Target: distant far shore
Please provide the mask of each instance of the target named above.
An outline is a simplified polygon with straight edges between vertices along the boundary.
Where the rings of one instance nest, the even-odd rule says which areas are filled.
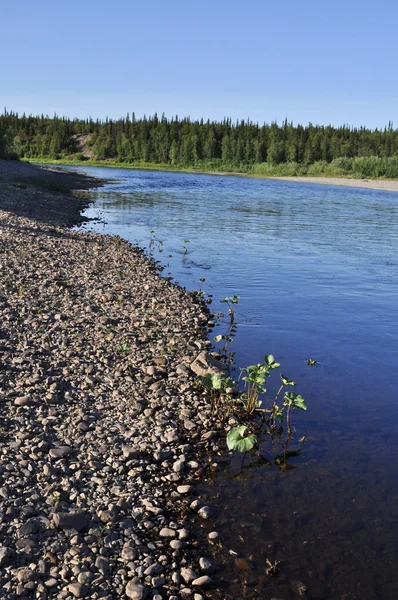
[[[117,168],[160,171],[195,173],[223,176],[235,176],[306,183],[346,186],[351,187],[372,189],[376,190],[398,192],[398,180],[394,179],[376,179],[354,178],[339,176],[274,176],[262,174],[233,171],[218,171],[208,170],[201,168],[174,166],[166,164],[140,162],[135,164],[118,162],[113,160],[102,161],[94,160],[79,161],[60,159],[36,158],[34,159],[23,159],[23,162],[40,164],[55,165],[60,165],[80,167],[91,166],[105,168]]]
[[[370,189],[388,191],[398,192],[398,180],[368,179],[354,179],[343,177],[325,177],[297,176],[289,176],[287,177],[272,177],[268,179],[271,179],[296,182],[330,185],[335,185]]]

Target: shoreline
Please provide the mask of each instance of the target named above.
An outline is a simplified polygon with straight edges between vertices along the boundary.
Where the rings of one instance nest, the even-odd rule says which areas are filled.
[[[100,161],[86,161],[78,162],[59,160],[49,161],[51,160],[30,159],[23,161],[26,164],[71,166],[78,167],[91,166],[101,168],[116,168],[135,170],[145,170],[167,172],[187,173],[209,175],[243,177],[259,179],[304,183],[331,185],[371,189],[385,191],[398,192],[398,180],[390,179],[361,179],[344,176],[339,177],[333,176],[269,176],[258,174],[241,172],[215,171],[208,171],[197,169],[174,168],[170,165],[157,165],[153,164],[143,165],[135,165],[124,163],[104,163]]]
[[[157,266],[139,249],[116,237],[66,229],[76,222],[81,200],[65,193],[55,193],[29,182],[25,188],[11,186],[15,174],[0,183],[0,246],[3,259],[0,282],[1,322],[0,419],[0,507],[6,516],[0,524],[0,591],[32,598],[101,598],[104,592],[119,598],[164,598],[209,597],[206,590],[217,589],[212,548],[204,533],[200,539],[193,531],[201,519],[209,520],[210,511],[195,493],[195,482],[201,480],[208,465],[208,454],[217,451],[220,424],[212,418],[210,400],[190,366],[200,353],[206,351],[209,314],[183,289],[160,277]],[[69,184],[85,186],[80,177]]]
[[[105,179],[94,178],[74,171],[67,171],[50,167],[46,168],[28,163],[0,159],[0,209],[22,217],[31,218],[40,223],[69,227],[88,221],[81,214],[91,202],[82,192],[86,191],[94,187],[100,187],[106,183]]]
[[[302,183],[308,183],[326,185],[332,185],[380,190],[385,191],[398,192],[398,180],[376,179],[353,179],[345,177],[331,177],[293,176],[285,177],[281,176],[279,177],[272,177],[268,178],[283,181]]]

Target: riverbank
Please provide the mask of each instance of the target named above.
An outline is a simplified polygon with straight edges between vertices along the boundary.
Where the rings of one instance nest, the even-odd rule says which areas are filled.
[[[190,366],[205,347],[208,315],[184,290],[159,277],[157,266],[139,250],[119,238],[65,229],[76,220],[79,198],[75,204],[69,195],[53,195],[30,182],[26,188],[14,187],[9,183],[16,175],[0,171],[2,180],[0,195],[0,214],[1,279],[0,372],[0,508],[0,597],[11,599],[22,596],[36,599],[115,598],[194,598],[200,600],[217,584],[212,580],[215,567],[206,535],[199,541],[192,529],[200,518],[209,522],[209,511],[195,495],[195,481],[200,480],[208,463],[208,452],[217,450],[216,424],[211,417],[209,401]],[[19,216],[22,211],[35,218]]]
[[[360,188],[365,188],[386,191],[398,192],[398,181],[394,180],[361,179],[352,179],[345,177],[318,177],[305,176],[301,177],[272,177],[271,179],[294,182],[307,183],[344,186]]]
[[[86,221],[87,219],[81,216],[81,212],[88,206],[89,202],[86,196],[78,194],[78,190],[86,190],[104,185],[105,180],[84,175],[77,172],[68,171],[49,166],[43,167],[19,161],[11,161],[0,159],[0,209],[24,218],[31,218],[40,223],[71,227]]]
[[[76,161],[41,159],[35,159],[27,163],[32,162],[36,164],[74,166],[78,167],[91,166],[105,168],[116,168],[175,172],[192,173],[201,173],[210,175],[227,176],[236,176],[305,183],[311,183],[329,185],[336,185],[396,192],[398,191],[398,180],[390,179],[373,179],[359,178],[343,176],[299,176],[277,176],[238,171],[234,167],[229,171],[215,171],[199,168],[186,168],[179,166],[166,165],[151,163],[140,163],[132,164],[113,161]]]

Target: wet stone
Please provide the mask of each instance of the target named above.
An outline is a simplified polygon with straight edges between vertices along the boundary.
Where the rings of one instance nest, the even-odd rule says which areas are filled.
[[[2,546],[0,546],[0,567],[5,567],[11,564],[13,557],[14,553],[13,552],[10,548]]]
[[[211,586],[212,582],[212,579],[208,576],[204,575],[206,576],[202,576],[192,581],[192,585],[195,587],[207,587]]]

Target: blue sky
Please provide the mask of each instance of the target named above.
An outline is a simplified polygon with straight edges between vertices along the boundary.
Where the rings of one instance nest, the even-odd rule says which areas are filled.
[[[72,0],[61,2],[45,0],[21,0],[7,3],[3,0],[0,13],[1,30],[0,105],[21,113],[65,114],[71,117],[116,118],[134,110],[137,116],[154,113],[220,119],[227,115],[233,119],[249,118],[260,123],[287,118],[297,123],[348,124],[376,127],[386,125],[390,119],[398,127],[397,31],[398,3],[386,1],[261,0],[230,1],[124,0]]]

